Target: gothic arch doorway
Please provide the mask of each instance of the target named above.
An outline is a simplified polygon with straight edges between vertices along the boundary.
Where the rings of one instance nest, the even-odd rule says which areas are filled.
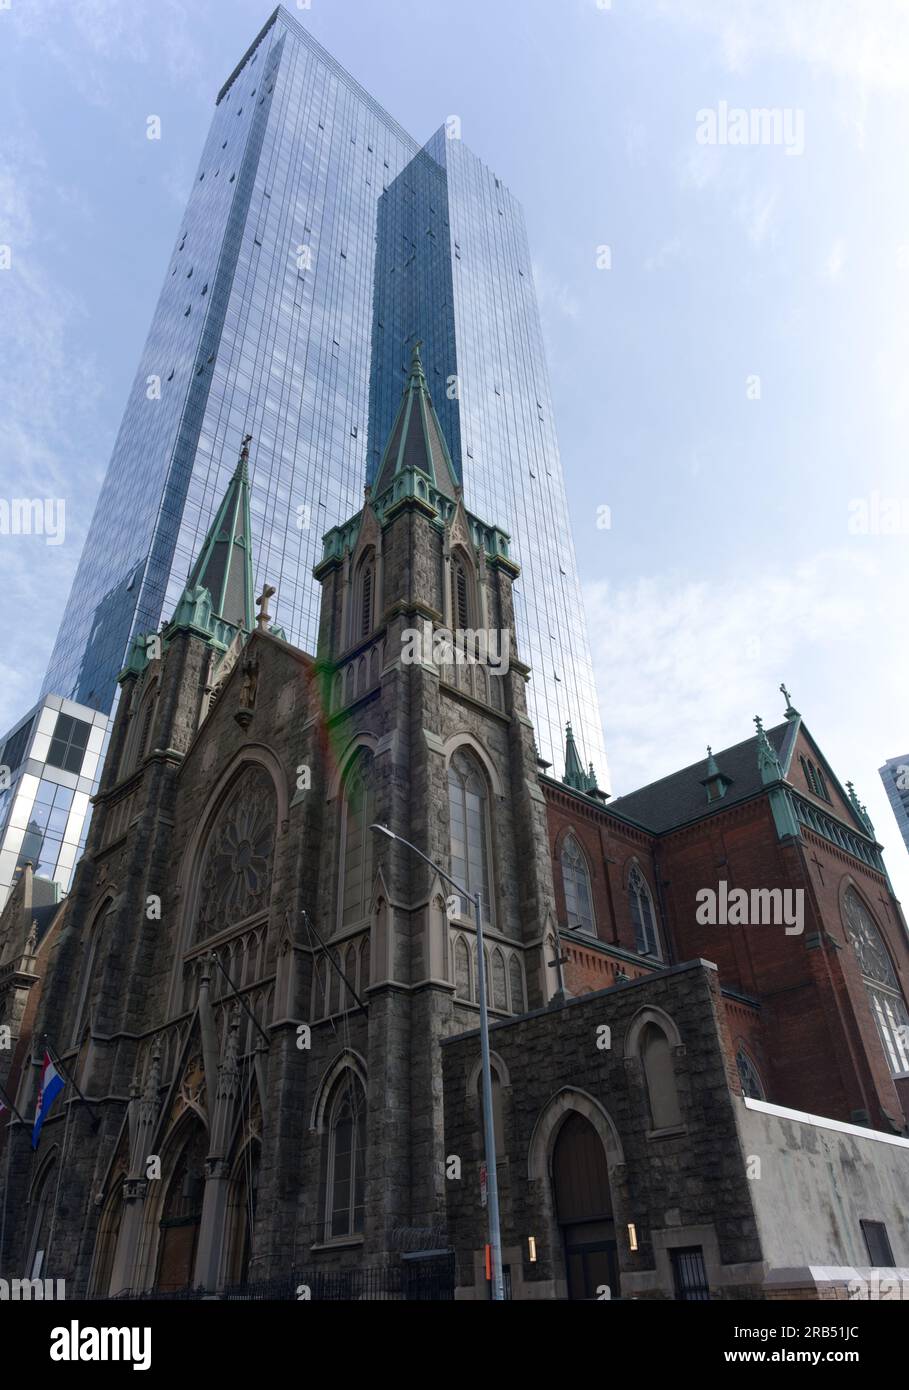
[[[173,1292],[192,1286],[202,1209],[205,1181],[205,1162],[208,1146],[207,1132],[201,1122],[196,1121],[191,1126],[189,1135],[185,1139],[170,1180],[161,1210],[155,1288],[162,1292]]]
[[[554,1205],[563,1245],[569,1300],[597,1299],[604,1284],[614,1299],[620,1294],[614,1215],[605,1149],[598,1133],[588,1119],[577,1111],[571,1111],[559,1129],[552,1155],[552,1177]]]

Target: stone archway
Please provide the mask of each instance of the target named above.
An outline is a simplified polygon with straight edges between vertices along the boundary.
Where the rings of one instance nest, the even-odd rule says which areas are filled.
[[[554,1211],[560,1232],[570,1301],[601,1298],[603,1287],[608,1287],[613,1298],[619,1295],[619,1279],[613,1203],[605,1150],[602,1141],[590,1121],[578,1111],[573,1111],[564,1120],[557,1133],[552,1156],[552,1187]]]
[[[601,1299],[604,1284],[613,1299],[620,1294],[613,1188],[609,1175],[625,1162],[622,1146],[612,1118],[597,1100],[586,1091],[565,1087],[553,1096],[538,1117],[530,1143],[528,1176],[537,1186],[552,1222],[556,1247],[561,1249],[565,1274],[565,1288],[569,1299]]]
[[[159,1231],[154,1283],[155,1289],[161,1292],[174,1292],[192,1286],[201,1223],[208,1136],[202,1121],[193,1120],[187,1126],[165,1194],[158,1221]]]

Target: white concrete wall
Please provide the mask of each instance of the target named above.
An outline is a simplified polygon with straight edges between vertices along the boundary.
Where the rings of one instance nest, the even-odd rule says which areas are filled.
[[[885,1223],[896,1266],[909,1266],[909,1140],[760,1102],[742,1098],[736,1107],[746,1160],[760,1159],[760,1175],[750,1183],[765,1259],[771,1267],[828,1266],[868,1266],[870,1262],[860,1223],[861,1218]]]

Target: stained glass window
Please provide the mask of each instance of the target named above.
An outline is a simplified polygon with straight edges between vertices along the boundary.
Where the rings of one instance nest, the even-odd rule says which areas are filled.
[[[561,855],[561,865],[566,907],[567,926],[595,934],[595,928],[590,881],[586,859],[575,837],[569,834],[564,840]]]
[[[877,1027],[892,1075],[909,1072],[909,1014],[887,949],[869,910],[853,888],[848,888],[844,901],[844,922],[849,938],[857,957]]]

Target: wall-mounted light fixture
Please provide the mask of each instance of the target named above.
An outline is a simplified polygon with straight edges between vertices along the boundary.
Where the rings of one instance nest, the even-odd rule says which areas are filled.
[[[637,1251],[638,1247],[636,1227],[634,1223],[628,1223],[627,1229],[628,1235],[629,1247],[631,1251]]]
[[[537,1259],[536,1243],[535,1236],[531,1235],[528,1238],[528,1258],[530,1263],[535,1263]]]

